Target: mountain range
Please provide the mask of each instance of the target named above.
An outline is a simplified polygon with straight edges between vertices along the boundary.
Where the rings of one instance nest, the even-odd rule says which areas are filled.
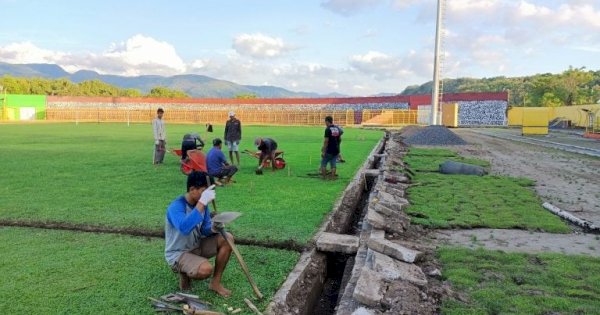
[[[160,86],[182,91],[193,97],[220,98],[230,98],[239,95],[255,94],[259,97],[268,98],[311,97],[344,97],[345,95],[337,93],[323,94],[308,92],[297,92],[274,86],[265,86],[243,85],[202,75],[189,74],[166,77],[157,75],[125,76],[100,74],[94,71],[81,70],[71,74],[58,65],[54,64],[12,64],[0,62],[0,76],[9,75],[15,77],[56,79],[65,78],[75,83],[91,80],[99,80],[118,87],[138,89],[143,93],[148,93],[152,88]]]

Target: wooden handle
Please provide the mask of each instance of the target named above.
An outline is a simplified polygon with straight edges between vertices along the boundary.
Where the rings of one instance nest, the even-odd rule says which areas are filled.
[[[254,311],[257,315],[263,315],[258,309],[251,301],[246,298],[244,298],[245,303],[247,304],[250,309]]]
[[[254,292],[258,299],[262,299],[263,295],[258,288],[251,275],[250,274],[246,264],[245,263],[242,257],[234,243],[228,238],[223,228],[221,228],[219,232],[220,232],[222,236],[227,242],[231,248],[248,280]]]

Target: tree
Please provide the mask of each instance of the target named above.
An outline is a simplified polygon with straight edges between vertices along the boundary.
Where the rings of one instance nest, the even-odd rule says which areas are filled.
[[[150,93],[146,96],[154,97],[165,98],[189,98],[189,97],[185,92],[177,90],[170,89],[166,87],[162,87],[158,86],[160,87],[155,87],[151,89]]]
[[[242,94],[238,94],[233,98],[240,99],[254,99],[258,98],[257,94],[253,93],[240,93]]]

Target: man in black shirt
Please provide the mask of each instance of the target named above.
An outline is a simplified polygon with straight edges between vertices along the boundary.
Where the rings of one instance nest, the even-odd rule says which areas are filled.
[[[340,152],[340,137],[342,132],[340,128],[333,124],[333,119],[330,115],[325,118],[326,129],[325,129],[323,146],[321,152],[321,174],[324,179],[326,179],[327,171],[327,164],[329,163],[331,167],[331,179],[335,179],[336,173],[336,163],[338,156]]]
[[[272,169],[274,172],[276,168],[275,165],[275,153],[277,149],[277,144],[274,139],[268,138],[259,138],[261,137],[255,139],[255,144],[260,152],[258,167],[255,174],[262,174],[263,161],[267,158],[271,160]]]

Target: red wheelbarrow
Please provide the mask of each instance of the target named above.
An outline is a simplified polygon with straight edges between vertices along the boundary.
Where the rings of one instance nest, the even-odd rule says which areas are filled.
[[[200,171],[207,172],[206,159],[205,155],[201,151],[196,149],[197,150],[187,150],[187,158],[181,160],[181,164],[180,168],[183,174],[188,175],[193,171]],[[182,149],[171,149],[170,152],[177,156],[181,158],[182,154]]]
[[[283,157],[284,151],[278,150],[277,149],[274,153],[274,160],[275,168],[278,169],[284,169],[286,165],[286,163]],[[259,159],[261,154],[261,151],[254,152],[246,149],[243,152],[257,159]],[[268,157],[263,160],[262,166],[263,168],[267,168],[271,166],[271,159]]]

